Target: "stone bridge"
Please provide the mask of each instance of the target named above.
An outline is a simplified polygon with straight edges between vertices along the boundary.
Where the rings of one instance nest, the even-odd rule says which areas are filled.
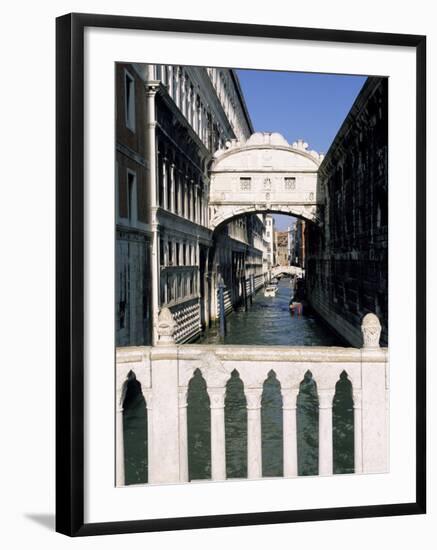
[[[271,212],[287,214],[314,222],[317,221],[317,206],[322,200],[321,193],[317,181],[317,170],[324,157],[315,151],[308,150],[308,144],[301,139],[291,145],[278,133],[254,133],[244,144],[234,140],[227,143],[227,148],[216,151],[210,170],[211,179],[210,188],[210,226],[213,230],[237,216],[259,212]]]
[[[275,277],[281,274],[285,274],[296,275],[299,277],[301,277],[304,271],[301,267],[295,266],[277,266],[272,268],[271,273],[272,276]]]
[[[143,447],[147,457],[149,483],[179,483],[189,481],[187,405],[188,388],[193,377],[203,378],[210,405],[211,480],[226,480],[225,402],[227,383],[236,372],[242,381],[247,404],[247,476],[251,479],[262,478],[262,437],[261,416],[263,385],[266,379],[273,376],[279,381],[283,404],[283,476],[290,477],[298,476],[297,401],[301,381],[306,377],[313,377],[317,389],[319,422],[318,437],[319,475],[333,474],[333,403],[338,381],[347,377],[353,401],[354,428],[353,449],[355,473],[379,473],[388,471],[388,349],[379,347],[381,327],[378,318],[373,314],[365,315],[362,325],[363,344],[361,348],[323,347],[176,345],[173,337],[175,325],[169,310],[165,308],[160,312],[158,345],[151,347],[136,347],[118,348],[116,352],[116,469],[118,486],[125,485],[124,462],[123,410],[127,381],[134,379],[139,383],[146,407],[148,445]]]

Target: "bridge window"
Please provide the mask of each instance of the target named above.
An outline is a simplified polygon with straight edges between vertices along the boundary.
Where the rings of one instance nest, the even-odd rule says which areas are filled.
[[[249,177],[241,177],[240,180],[240,190],[242,190],[249,191],[251,188],[251,178]]]
[[[294,190],[296,186],[296,178],[292,177],[286,177],[284,180],[286,190]]]

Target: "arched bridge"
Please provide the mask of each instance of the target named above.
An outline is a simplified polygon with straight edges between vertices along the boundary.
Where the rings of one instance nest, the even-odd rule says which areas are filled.
[[[278,133],[259,133],[253,134],[244,144],[234,140],[227,143],[227,149],[217,150],[211,167],[210,200],[210,226],[213,230],[237,216],[257,212],[276,212],[300,217],[313,222],[317,221],[317,205],[322,199],[317,182],[317,170],[324,156],[308,149],[308,144],[301,139],[291,145]]]
[[[299,277],[301,277],[303,273],[303,269],[301,267],[295,266],[277,266],[272,268],[271,273],[272,276],[275,277],[281,274],[286,274],[295,275]]]

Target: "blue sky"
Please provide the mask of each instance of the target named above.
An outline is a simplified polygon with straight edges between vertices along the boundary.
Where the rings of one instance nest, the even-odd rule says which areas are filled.
[[[309,145],[309,149],[313,149],[321,153],[326,153],[340,127],[365,81],[366,77],[358,76],[249,70],[237,70],[238,75],[249,112],[255,131],[280,132],[290,143],[302,137]],[[284,230],[293,220],[287,216],[275,216],[278,230]]]

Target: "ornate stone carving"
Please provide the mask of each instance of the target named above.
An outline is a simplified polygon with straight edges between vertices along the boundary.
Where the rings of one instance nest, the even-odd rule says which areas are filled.
[[[210,398],[210,409],[223,409],[225,406],[225,399],[226,387],[220,388],[208,388],[208,394]]]
[[[206,368],[202,368],[202,372],[208,384],[208,388],[221,387],[225,385],[229,375],[222,362],[216,354],[212,352],[208,352],[203,355],[202,360],[202,365],[206,365]]]
[[[335,389],[321,389],[323,390],[318,390],[319,404],[319,409],[327,409],[332,408],[334,393]]]
[[[364,316],[361,327],[362,332],[363,336],[363,348],[380,348],[379,343],[381,331],[381,325],[379,320],[377,316],[373,313],[369,313]]]
[[[174,335],[176,327],[176,323],[173,318],[171,311],[167,308],[162,308],[159,313],[158,318],[158,345],[167,344],[175,344]]]

